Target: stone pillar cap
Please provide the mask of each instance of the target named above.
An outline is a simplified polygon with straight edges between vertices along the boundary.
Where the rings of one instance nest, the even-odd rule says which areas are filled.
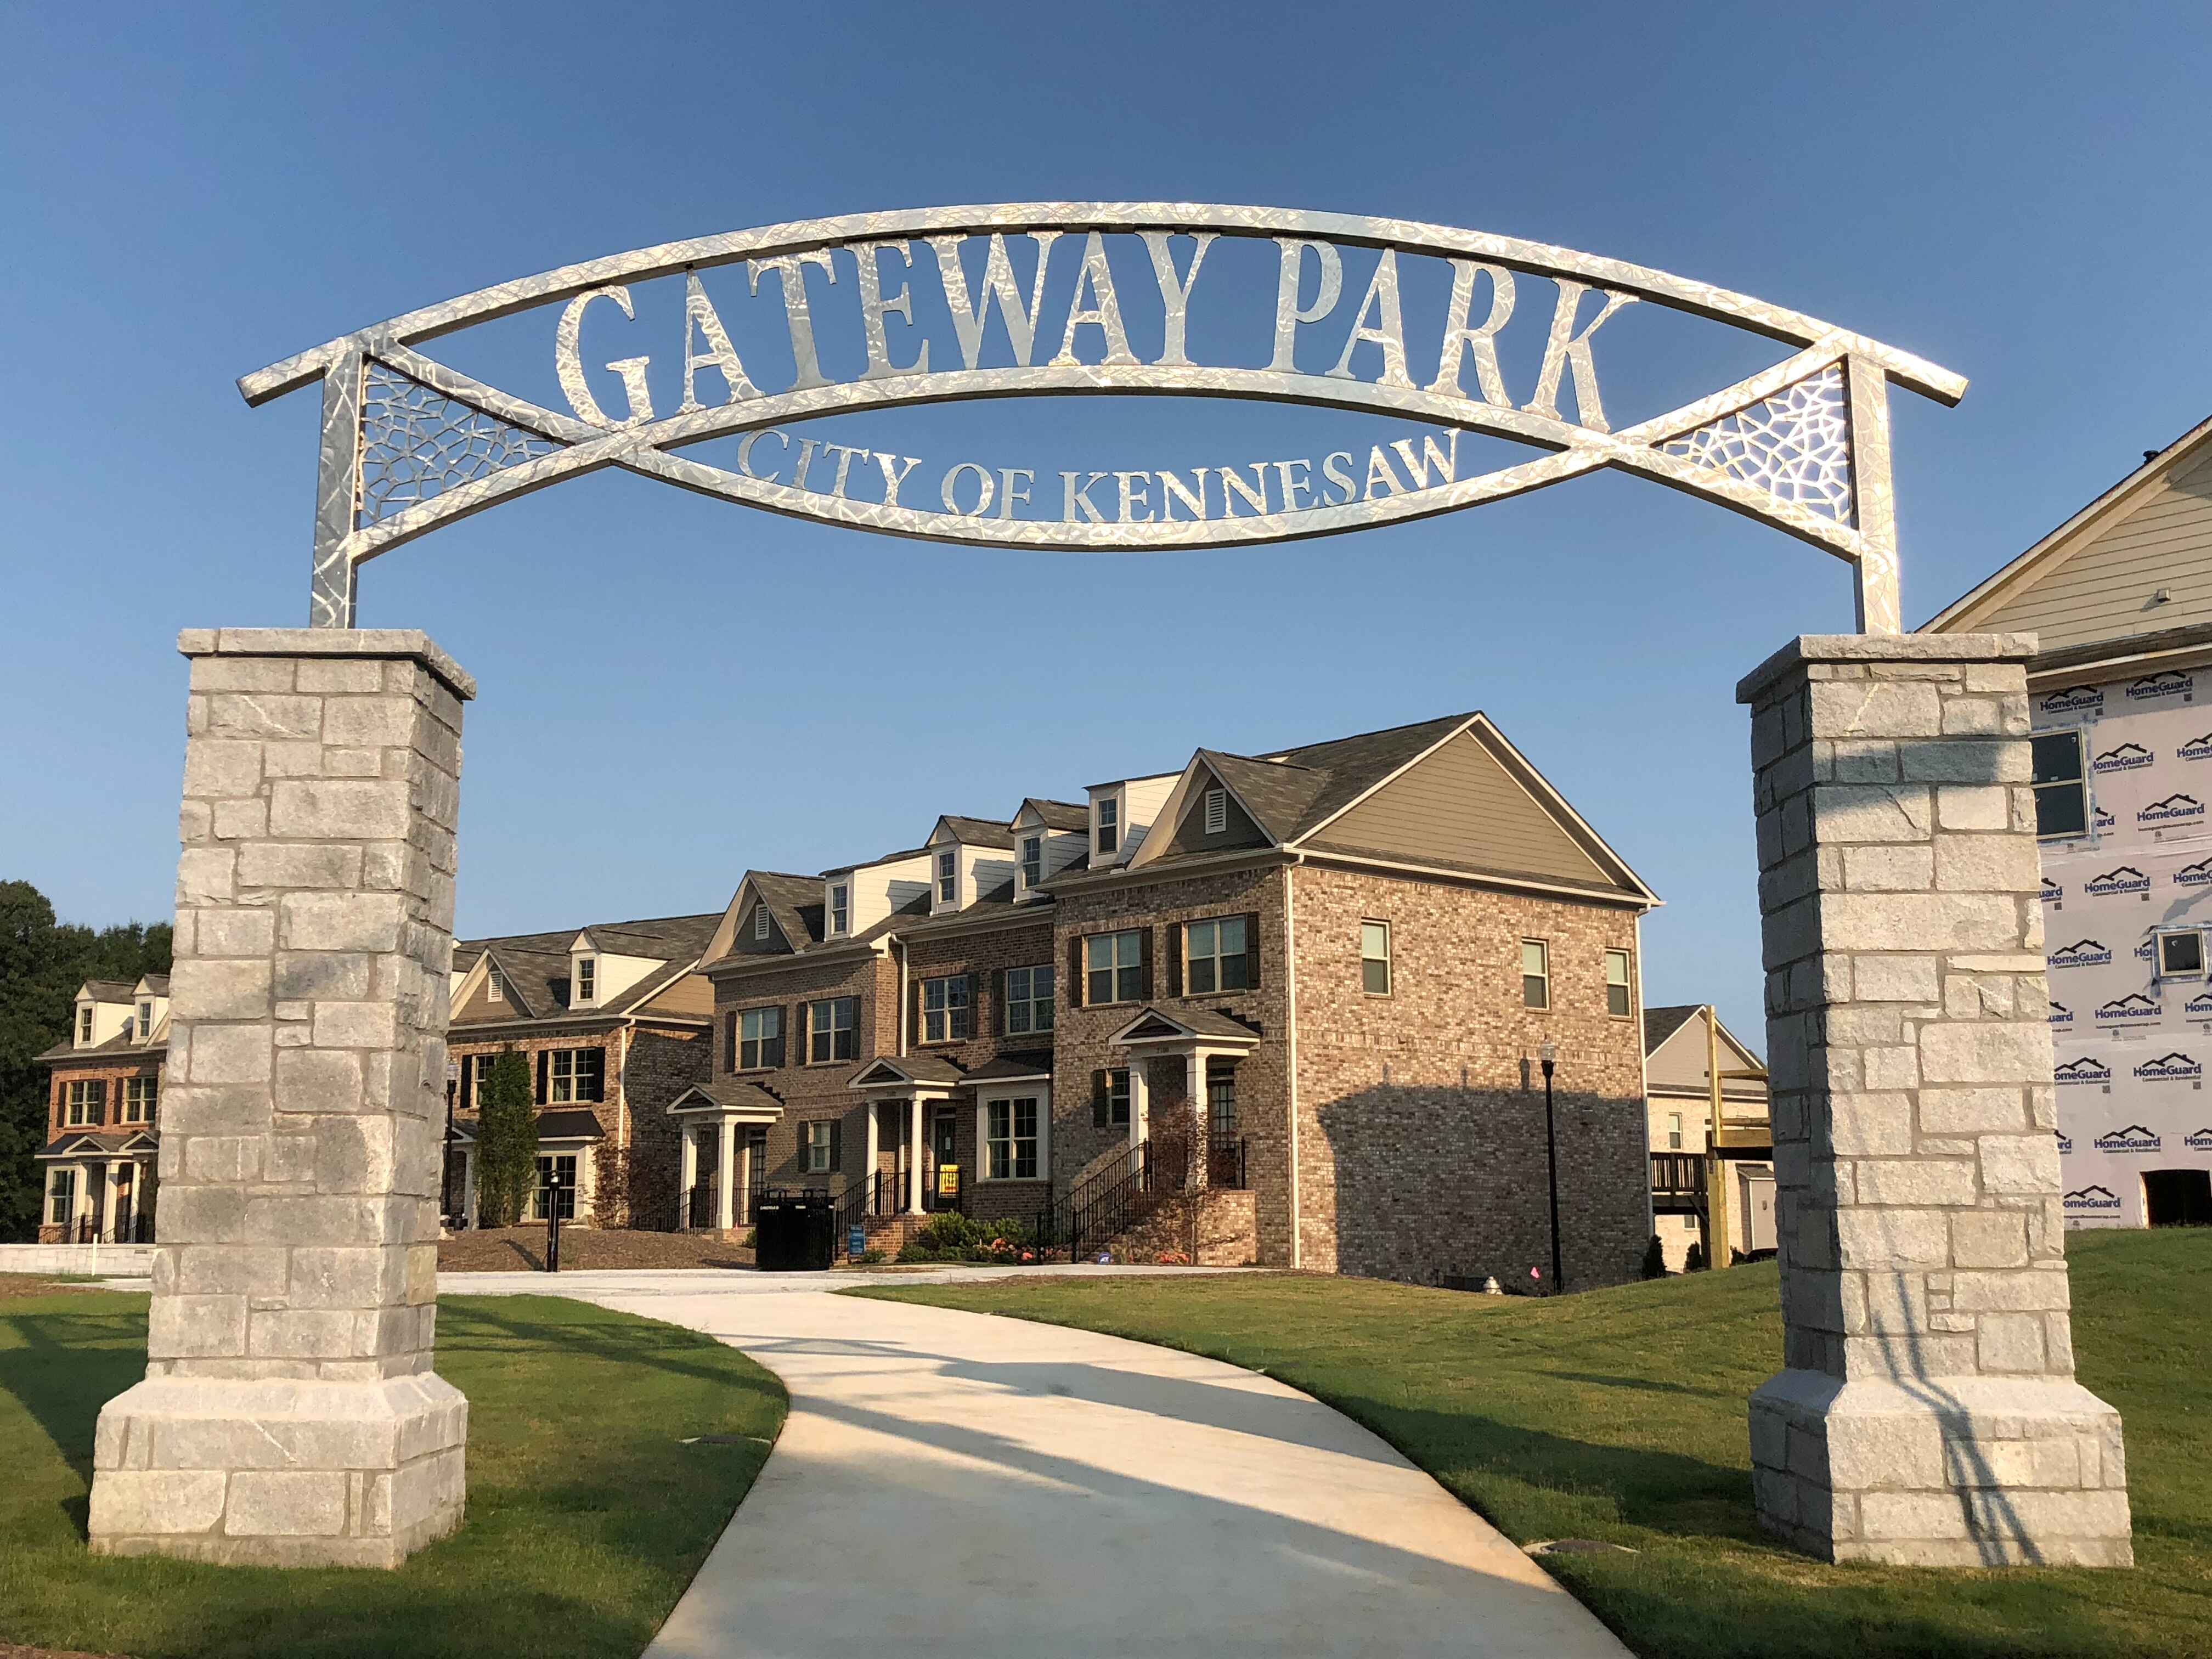
[[[463,701],[475,698],[477,681],[422,630],[404,629],[242,628],[181,629],[177,647],[186,657],[223,656],[409,659],[423,665]]]
[[[1783,647],[1737,684],[1735,697],[1740,705],[1755,702],[1784,678],[1812,664],[1990,662],[2026,662],[2039,654],[2039,636],[2025,631],[1997,633],[1869,635],[1856,634],[1800,635]]]

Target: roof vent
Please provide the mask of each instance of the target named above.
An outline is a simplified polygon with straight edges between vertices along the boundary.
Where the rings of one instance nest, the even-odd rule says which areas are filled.
[[[2160,452],[2154,450],[2144,450],[2142,453],[2144,462],[2147,464],[2155,459]]]

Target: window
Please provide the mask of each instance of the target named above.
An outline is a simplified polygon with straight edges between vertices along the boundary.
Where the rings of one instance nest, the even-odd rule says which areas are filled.
[[[848,884],[839,883],[830,886],[829,902],[830,932],[835,935],[843,935],[849,932],[850,921],[849,890]]]
[[[1361,962],[1363,992],[1374,995],[1389,995],[1392,990],[1390,928],[1386,921],[1363,921],[1360,929]]]
[[[1608,949],[1604,953],[1607,1004],[1609,1015],[1626,1018],[1632,1012],[1632,995],[1630,975],[1630,954],[1626,951]]]
[[[810,1174],[828,1173],[833,1169],[833,1131],[836,1125],[830,1120],[817,1120],[803,1123],[800,1159],[802,1171]]]
[[[2203,933],[2192,928],[2185,931],[2162,932],[2156,934],[2158,975],[2160,979],[2192,979],[2204,977],[2205,969]]]
[[[1038,1101],[1033,1097],[988,1102],[987,1107],[987,1179],[1036,1179],[1038,1173]]]
[[[1185,994],[1194,995],[1249,989],[1248,918],[1235,916],[1189,923],[1185,926]]]
[[[491,1002],[503,1002],[506,999],[505,983],[500,970],[495,966],[488,969],[486,989],[487,1000]]]
[[[756,941],[765,941],[770,938],[770,917],[765,904],[757,904],[753,917],[753,937]]]
[[[780,1067],[785,1063],[781,1009],[776,1006],[746,1010],[738,1016],[737,1070],[749,1070]]]
[[[1054,969],[1049,965],[1009,969],[1006,975],[1005,1031],[1009,1035],[1049,1033],[1054,1027]]]
[[[2081,732],[2069,731],[2033,735],[2031,741],[2038,836],[2049,838],[2085,835],[2087,826]]]
[[[125,1122],[152,1123],[155,1119],[158,1099],[158,1079],[152,1076],[131,1077],[125,1080],[122,1118]]]
[[[1043,838],[1040,835],[1024,837],[1021,844],[1020,857],[1023,884],[1026,889],[1035,889],[1043,880]]]
[[[1224,789],[1217,788],[1206,791],[1203,797],[1204,833],[1210,836],[1222,834],[1227,830],[1227,793]]]
[[[576,965],[576,1001],[589,1002],[596,998],[596,963],[593,957],[580,957]]]
[[[1530,1009],[1547,1009],[1550,1006],[1548,982],[1548,951],[1545,942],[1538,940],[1523,940],[1521,945],[1522,974],[1524,1006]]]
[[[1093,1127],[1127,1127],[1130,1121],[1131,1085],[1129,1070],[1124,1068],[1094,1072]]]
[[[1098,1005],[1137,1000],[1143,994],[1143,933],[1137,929],[1089,937],[1085,939],[1085,1005]]]
[[[604,1098],[605,1049],[600,1048],[550,1051],[549,1074],[549,1100],[552,1103],[598,1102]]]
[[[90,1042],[93,1032],[94,1015],[92,1007],[88,1004],[80,1007],[78,1023],[78,1041],[80,1044]]]
[[[78,1079],[66,1084],[66,1122],[70,1127],[100,1126],[104,1121],[105,1081]]]
[[[50,1189],[49,1223],[56,1226],[66,1225],[73,1219],[76,1207],[76,1170],[64,1168],[53,1170]]]
[[[1115,798],[1108,797],[1098,800],[1096,807],[1097,853],[1102,855],[1111,854],[1117,850],[1119,843],[1119,802]]]
[[[1208,1125],[1211,1139],[1217,1144],[1235,1139],[1237,1128],[1237,1106],[1234,1071],[1228,1067],[1217,1072],[1209,1066],[1206,1085]]]
[[[1667,1142],[1669,1150],[1680,1150],[1683,1146],[1683,1115],[1679,1113],[1668,1114],[1668,1120]]]
[[[137,1040],[142,1045],[149,1040],[153,1025],[153,1003],[149,1000],[140,1000],[137,1006]]]
[[[967,1039],[971,1035],[969,979],[965,975],[928,979],[922,983],[922,1042],[939,1042]]]
[[[817,1001],[807,1005],[809,1063],[822,1064],[854,1059],[857,998],[848,997]]]
[[[956,902],[957,891],[957,854],[953,850],[939,854],[937,859],[937,900],[941,905]]]
[[[542,1221],[549,1218],[549,1197],[555,1189],[552,1177],[558,1176],[559,1214],[563,1221],[575,1218],[578,1157],[568,1153],[537,1158],[538,1181],[531,1207],[531,1219]]]

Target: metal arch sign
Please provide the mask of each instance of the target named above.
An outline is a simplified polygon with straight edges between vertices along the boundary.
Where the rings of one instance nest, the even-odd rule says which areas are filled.
[[[1667,484],[1760,520],[1854,564],[1862,630],[1894,633],[1900,626],[1887,398],[1891,382],[1953,405],[1966,380],[1917,357],[1804,314],[1656,270],[1551,246],[1413,222],[1310,211],[1182,204],[1060,203],[925,209],[806,221],[640,249],[511,282],[375,324],[242,378],[240,391],[255,406],[320,380],[324,398],[310,623],[351,627],[359,565],[440,525],[569,477],[612,465],[757,507],[879,532],[997,547],[1133,550],[1241,544],[1334,534],[1473,507],[1607,467]],[[780,425],[850,411],[1004,396],[1143,392],[1271,400],[1435,422],[1441,434],[1373,447],[1363,468],[1348,450],[1308,460],[1146,472],[1061,472],[1060,490],[1035,489],[1035,472],[963,459],[935,477],[914,477],[918,459],[799,437]],[[1606,421],[1596,355],[1601,329],[1638,301],[1714,320],[1796,348],[1764,371],[1616,432]],[[1273,240],[1279,260],[1267,362],[1243,366],[1200,362],[1190,351],[1188,314],[1212,245],[1222,238]],[[566,413],[506,392],[423,354],[428,341],[535,307],[561,307],[550,345]],[[657,412],[646,352],[607,362],[623,406],[605,408],[584,370],[584,328],[637,326],[631,284],[682,276],[681,406]],[[742,264],[751,302],[781,302],[793,373],[781,391],[757,385],[700,273]],[[1444,261],[1451,278],[1434,375],[1423,385],[1409,373],[1400,261]],[[1459,477],[1459,433],[1488,434],[1548,453],[1480,476]],[[1502,333],[1531,309],[1543,353],[1533,384],[1509,387],[1497,348]],[[824,375],[817,331],[857,323],[866,366],[850,380]],[[915,289],[933,270],[951,337],[916,327]],[[1376,253],[1363,296],[1348,305],[1345,248]],[[817,314],[839,270],[842,256],[856,316]],[[703,441],[735,435],[735,469],[679,453]],[[1045,315],[1048,273],[1073,270],[1066,310]],[[1555,284],[1549,307],[1526,305],[1516,277],[1534,275]],[[1027,239],[1030,281],[1018,277],[1008,239]],[[1142,250],[1109,262],[1107,239],[1134,239]],[[1133,319],[1151,356],[1132,349]]]

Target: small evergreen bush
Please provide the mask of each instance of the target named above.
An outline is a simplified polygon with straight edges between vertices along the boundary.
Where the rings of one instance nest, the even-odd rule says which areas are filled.
[[[1649,1239],[1642,1265],[1642,1277],[1648,1281],[1667,1277],[1663,1243],[1659,1236],[1654,1235]]]

